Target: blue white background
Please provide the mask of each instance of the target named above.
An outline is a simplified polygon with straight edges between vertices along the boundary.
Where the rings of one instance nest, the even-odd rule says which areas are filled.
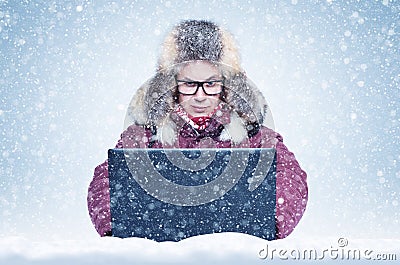
[[[205,264],[199,259],[221,264],[266,263],[257,257],[258,251],[267,245],[284,248],[331,247],[339,237],[347,238],[350,246],[393,252],[400,258],[400,105],[400,2],[395,0],[343,1],[84,1],[3,1],[0,6],[0,264],[46,263],[105,264],[117,259],[120,264],[159,264],[164,262]],[[178,21],[190,18],[211,20],[228,29],[235,37],[240,49],[243,67],[251,79],[263,92],[272,110],[276,130],[283,135],[284,141],[308,174],[309,201],[305,215],[293,234],[286,239],[272,243],[241,234],[220,234],[188,239],[178,243],[157,243],[141,239],[99,239],[91,223],[86,208],[87,189],[95,166],[106,159],[107,149],[114,146],[122,131],[126,108],[135,90],[153,74],[163,38]]]

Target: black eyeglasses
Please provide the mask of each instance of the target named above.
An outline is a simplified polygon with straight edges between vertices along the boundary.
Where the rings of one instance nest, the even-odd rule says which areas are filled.
[[[201,87],[206,95],[213,96],[213,95],[217,95],[221,93],[223,89],[223,80],[212,80],[201,82],[197,81],[193,81],[181,80],[176,79],[177,84],[179,93],[185,95],[195,95],[198,91],[199,87]]]

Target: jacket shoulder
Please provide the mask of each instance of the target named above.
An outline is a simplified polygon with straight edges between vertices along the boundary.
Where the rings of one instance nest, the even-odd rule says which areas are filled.
[[[273,130],[267,127],[263,126],[261,126],[259,131],[256,137],[259,137],[259,139],[261,143],[261,147],[266,148],[277,148],[277,144],[280,142],[281,143],[283,143],[283,138],[280,134]]]

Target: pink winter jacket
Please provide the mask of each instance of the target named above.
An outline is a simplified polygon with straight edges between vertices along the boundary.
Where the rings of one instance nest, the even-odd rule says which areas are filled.
[[[277,167],[276,182],[276,226],[278,239],[287,237],[293,230],[300,220],[305,210],[308,198],[308,190],[306,180],[306,174],[300,167],[293,153],[289,151],[283,143],[283,139],[279,134],[268,128],[262,126],[253,134],[247,139],[237,146],[233,146],[229,140],[224,141],[219,139],[221,131],[221,124],[213,119],[211,123],[201,134],[193,130],[187,123],[180,129],[177,144],[167,147],[178,148],[208,148],[212,147],[223,148],[235,147],[266,148],[276,148]],[[111,227],[110,201],[108,171],[108,160],[97,166],[94,171],[94,176],[89,187],[87,200],[89,213],[92,221],[98,233],[102,236],[110,235]],[[152,135],[151,131],[140,126],[130,125],[122,134],[115,148],[166,148],[158,141],[150,142]],[[201,141],[207,137],[211,137],[213,141]]]

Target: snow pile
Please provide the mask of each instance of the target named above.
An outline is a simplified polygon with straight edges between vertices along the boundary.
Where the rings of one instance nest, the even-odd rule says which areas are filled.
[[[283,262],[295,264],[317,260],[334,261],[346,259],[350,264],[360,262],[370,262],[375,259],[395,260],[400,258],[400,240],[392,239],[381,240],[369,239],[355,239],[339,238],[311,239],[289,238],[277,241],[267,241],[244,235],[230,233],[201,236],[184,240],[178,243],[170,242],[158,243],[149,240],[133,238],[128,239],[106,238],[86,240],[70,240],[46,242],[31,242],[23,238],[4,238],[0,240],[0,264],[19,264],[23,263],[32,264],[86,264],[90,263],[101,264],[210,264],[264,264],[268,262]]]

